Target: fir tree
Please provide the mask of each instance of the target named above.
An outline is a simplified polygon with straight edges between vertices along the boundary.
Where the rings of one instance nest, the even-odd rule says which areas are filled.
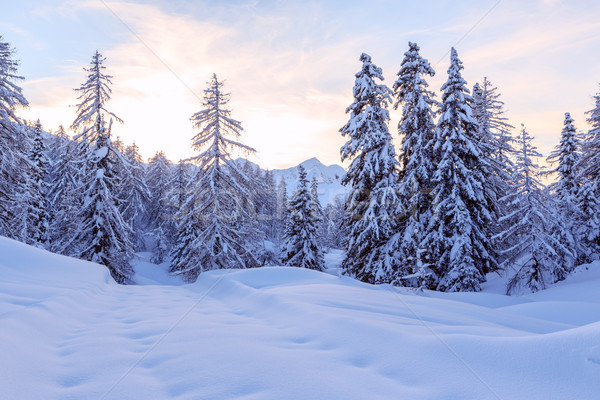
[[[61,124],[50,150],[50,157],[51,161],[48,197],[50,213],[50,250],[57,253],[68,255],[66,247],[70,240],[72,234],[77,228],[77,222],[76,215],[81,203],[78,195],[78,191],[82,185],[79,181],[78,163],[76,159],[78,154],[77,143],[70,139]]]
[[[317,229],[316,238],[317,242],[320,247],[324,247],[325,245],[324,241],[325,237],[322,234],[322,229],[319,228],[325,220],[325,216],[324,211],[320,202],[319,195],[319,185],[316,176],[313,176],[310,186],[310,193],[312,201],[314,218],[317,225]]]
[[[512,145],[513,140],[511,132],[514,127],[507,122],[508,118],[504,116],[504,104],[500,99],[500,94],[497,89],[485,76],[482,84],[476,83],[473,88],[473,100],[472,104],[473,116],[479,125],[478,138],[483,157],[488,167],[484,190],[490,213],[492,217],[492,223],[487,226],[486,236],[494,236],[505,228],[499,224],[502,217],[510,212],[499,199],[514,190],[510,185],[514,166],[512,160],[514,152]]]
[[[286,224],[287,212],[288,205],[287,190],[287,186],[285,181],[282,177],[277,185],[276,202],[276,216],[278,225],[277,236],[278,239],[277,244],[281,238],[282,238]]]
[[[284,265],[303,268],[312,269],[320,271],[324,271],[324,261],[322,252],[319,247],[317,241],[317,226],[318,222],[317,209],[315,205],[315,199],[312,197],[308,187],[308,182],[305,169],[301,166],[299,168],[299,179],[297,189],[290,200],[287,222],[282,250],[281,261]]]
[[[596,187],[600,187],[600,104],[600,91],[594,96],[595,104],[594,108],[586,112],[589,116],[587,120],[591,127],[586,136],[586,139],[582,147],[582,156],[580,160],[581,165],[579,168],[582,172]]]
[[[117,196],[119,200],[119,208],[124,220],[127,222],[133,234],[134,249],[137,251],[145,251],[144,233],[146,229],[146,212],[150,196],[149,190],[146,184],[145,177],[146,171],[137,147],[134,142],[131,146],[127,146],[125,150],[123,166],[120,173],[119,192]]]
[[[505,257],[502,267],[507,270],[513,268],[517,271],[511,278],[507,287],[507,294],[515,293],[522,289],[526,289],[534,292],[545,288],[549,284],[553,283],[565,275],[565,265],[572,264],[574,257],[566,247],[552,235],[556,224],[551,211],[547,205],[548,201],[544,193],[544,188],[537,178],[539,174],[539,166],[533,163],[532,158],[541,156],[532,144],[532,138],[523,126],[519,140],[522,149],[517,154],[517,161],[513,180],[516,191],[504,197],[502,201],[508,204],[512,212],[503,218],[508,222],[508,227],[494,238],[503,241],[515,238],[514,245],[503,250]]]
[[[565,115],[564,126],[562,131],[560,143],[550,155],[547,160],[551,163],[558,163],[557,167],[550,172],[558,173],[559,178],[558,182],[551,187],[563,204],[568,203],[571,209],[578,191],[578,170],[580,144],[576,129],[573,124],[574,120],[568,112]]]
[[[49,224],[48,203],[46,199],[48,191],[48,184],[46,180],[48,173],[48,162],[45,150],[45,146],[42,134],[42,127],[39,120],[35,123],[33,146],[30,156],[31,166],[32,164],[29,187],[30,187],[28,199],[28,225],[29,233],[28,235],[29,243],[41,248],[47,248],[49,245]]]
[[[346,204],[349,234],[346,255],[342,263],[342,270],[347,274],[369,283],[390,283],[394,278],[397,260],[393,255],[394,249],[389,249],[389,241],[398,228],[397,214],[398,210],[397,183],[398,163],[388,128],[389,114],[386,107],[391,100],[391,90],[383,84],[378,84],[376,80],[383,81],[382,70],[371,62],[371,57],[364,53],[359,57],[362,64],[361,71],[357,73],[353,91],[354,101],[345,111],[351,115],[349,120],[340,131],[343,136],[348,137],[348,141],[341,149],[341,160],[351,160],[350,166],[342,184],[350,186],[350,194]]]
[[[495,254],[488,236],[486,237],[487,228],[492,222],[490,213],[484,192],[486,177],[489,173],[478,138],[479,126],[473,118],[470,105],[472,101],[460,72],[463,68],[455,49],[451,50],[451,64],[448,70],[448,80],[443,86],[441,115],[437,125],[433,151],[438,154],[440,161],[433,177],[434,186],[433,212],[421,248],[425,249],[424,270],[419,276],[430,274],[425,286],[442,291],[478,291],[486,273],[497,269]]]
[[[504,102],[499,99],[501,95],[496,87],[485,77],[482,84],[476,83],[473,89],[473,101],[472,106],[473,116],[479,124],[479,133],[480,141],[486,145],[486,155],[495,161],[491,166],[500,169],[500,171],[494,171],[496,176],[497,174],[501,180],[512,175],[512,157],[515,151],[512,145],[514,141],[511,131],[515,128],[508,123],[508,119],[505,115]]]
[[[579,151],[580,145],[576,129],[573,124],[574,121],[569,113],[565,113],[564,127],[562,131],[560,143],[550,155],[547,162],[553,163],[557,163],[557,167],[549,173],[558,173],[559,181],[549,186],[553,193],[556,204],[553,211],[560,223],[555,225],[554,236],[558,240],[573,254],[589,254],[587,249],[582,248],[583,242],[577,242],[574,236],[574,232],[578,230],[576,226],[578,213],[577,208],[580,177],[577,168],[579,164]]]
[[[163,151],[159,151],[149,160],[146,176],[146,180],[149,192],[149,201],[146,211],[146,225],[152,237],[153,243],[153,255],[151,261],[158,264],[162,263],[165,259],[170,249],[170,236],[174,230],[173,224],[169,216],[174,214],[175,211],[169,202],[168,196],[169,190],[169,182],[171,181],[172,165],[166,157]]]
[[[105,104],[110,98],[110,76],[103,73],[105,59],[97,50],[92,59],[91,68],[83,68],[88,74],[88,80],[77,90],[81,95],[77,98],[81,101],[77,106],[77,115],[72,128],[77,130],[81,151],[84,157],[84,173],[81,182],[84,193],[83,204],[77,215],[79,223],[77,229],[69,246],[71,255],[107,266],[117,283],[128,283],[134,273],[129,263],[133,255],[132,245],[130,241],[131,231],[118,209],[115,193],[118,182],[114,172],[117,154],[111,143],[112,118],[122,121],[105,109]],[[108,128],[105,118],[112,117]]]
[[[22,123],[16,115],[16,110],[21,107],[25,107],[29,105],[22,93],[22,89],[15,83],[25,79],[17,74],[18,61],[13,59],[14,50],[0,37],[0,182],[0,234],[13,238],[19,238],[17,232],[16,225],[21,225],[18,212],[22,207],[22,196],[25,192],[27,177],[24,171],[28,171],[28,144],[29,140],[23,129]]]
[[[253,254],[262,235],[251,224],[249,214],[254,205],[247,203],[250,197],[249,180],[231,158],[231,151],[236,150],[251,152],[255,150],[234,140],[240,136],[242,129],[241,123],[231,118],[231,112],[226,108],[230,95],[222,91],[223,84],[214,74],[205,91],[203,109],[191,117],[195,127],[201,129],[193,138],[193,148],[202,152],[192,159],[199,165],[193,184],[193,192],[185,203],[190,213],[194,214],[198,221],[194,226],[198,231],[189,233],[195,236],[190,241],[190,248],[185,255],[172,260],[170,271],[175,274],[181,274],[187,281],[194,281],[202,271],[215,269],[252,267],[258,264]],[[181,229],[193,229],[180,225],[180,234],[177,246],[187,237]]]
[[[419,247],[428,222],[432,214],[431,205],[432,177],[438,162],[432,150],[435,126],[433,109],[439,105],[433,100],[434,94],[427,90],[426,76],[434,77],[435,73],[428,61],[420,56],[418,44],[409,42],[409,50],[405,53],[397,79],[394,85],[395,108],[402,107],[402,115],[398,127],[402,142],[400,157],[400,192],[401,202],[407,214],[394,238],[398,242],[397,246],[399,250],[396,256],[401,264],[398,279],[405,285],[416,283],[402,277],[419,271],[421,263]]]
[[[578,189],[574,219],[575,221],[573,231],[574,239],[578,246],[578,262],[583,263],[587,263],[593,261],[598,258],[598,253],[600,253],[600,201],[598,198],[599,189],[596,183],[584,177],[581,181],[581,184]]]

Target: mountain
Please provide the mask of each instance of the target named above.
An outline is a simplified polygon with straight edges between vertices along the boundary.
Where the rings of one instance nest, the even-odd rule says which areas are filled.
[[[342,180],[346,173],[345,169],[338,165],[334,165],[326,166],[316,158],[311,158],[301,163],[297,166],[285,169],[273,170],[276,184],[279,184],[281,179],[285,180],[288,191],[288,195],[291,195],[297,186],[298,176],[298,170],[299,166],[303,166],[307,172],[307,177],[310,183],[316,177],[318,184],[319,199],[322,206],[332,203],[337,196],[345,197],[347,191],[346,187],[341,184]]]
[[[339,196],[343,198],[347,194],[347,189],[341,184],[342,180],[346,173],[344,168],[335,164],[327,166],[322,163],[316,158],[312,158],[303,162],[296,166],[285,169],[276,169],[272,170],[276,184],[277,186],[282,178],[285,182],[287,187],[288,196],[292,194],[296,188],[298,179],[298,170],[299,166],[303,166],[307,172],[307,177],[310,183],[316,177],[319,187],[318,193],[322,207],[333,202],[335,198]],[[235,161],[241,163],[247,162],[260,169],[258,165],[249,161],[240,158]]]

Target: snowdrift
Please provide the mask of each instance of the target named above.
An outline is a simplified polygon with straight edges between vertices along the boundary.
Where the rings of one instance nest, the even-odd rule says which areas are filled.
[[[8,399],[386,399],[595,399],[600,391],[600,265],[592,265],[545,292],[521,297],[509,297],[492,293],[417,293],[385,285],[373,286],[315,271],[276,267],[247,270],[216,271],[203,274],[194,285],[116,285],[104,267],[49,253],[0,237],[0,398]]]

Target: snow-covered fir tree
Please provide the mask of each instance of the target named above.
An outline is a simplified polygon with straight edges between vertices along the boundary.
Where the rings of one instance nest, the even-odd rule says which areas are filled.
[[[586,139],[582,145],[582,156],[581,156],[579,169],[583,175],[599,188],[600,188],[600,90],[594,97],[595,107],[585,113],[589,115],[587,121],[591,126],[584,139]]]
[[[146,230],[146,223],[147,207],[150,200],[150,193],[145,180],[146,176],[145,166],[139,153],[138,146],[134,143],[126,147],[119,179],[119,192],[117,196],[119,200],[119,207],[121,214],[133,233],[132,242],[136,251],[142,251],[146,250],[144,238],[144,234]]]
[[[311,269],[320,271],[324,271],[324,261],[323,254],[317,241],[318,216],[315,201],[309,189],[306,171],[301,165],[298,171],[299,175],[298,186],[289,202],[287,222],[281,252],[281,261],[284,265],[289,266]]]
[[[317,225],[317,242],[320,248],[327,246],[324,240],[326,238],[323,234],[323,229],[322,225],[324,224],[326,219],[323,208],[320,202],[319,195],[319,184],[315,175],[310,184],[310,193],[313,203],[314,213],[314,217],[316,221]]]
[[[0,35],[0,235],[20,239],[18,232],[22,229],[16,229],[24,218],[19,218],[19,212],[22,208],[22,197],[25,191],[27,180],[26,174],[28,161],[26,144],[29,140],[24,130],[22,123],[16,114],[17,109],[29,105],[23,94],[22,90],[16,83],[24,79],[22,76],[17,75],[18,61],[13,59],[14,50]]]
[[[508,118],[505,116],[504,103],[500,98],[501,94],[498,92],[498,88],[491,83],[486,76],[481,85],[477,82],[473,88],[473,99],[472,108],[473,116],[479,124],[479,131],[480,139],[486,147],[485,150],[490,154],[485,154],[496,162],[490,165],[495,169],[500,169],[493,172],[504,180],[512,174],[512,168],[513,164],[512,159],[515,151],[512,144],[514,141],[512,134],[513,126],[508,122]]]
[[[582,176],[578,192],[576,197],[577,201],[575,209],[573,234],[575,242],[577,243],[578,259],[578,263],[587,263],[597,259],[600,252],[600,200],[597,195],[600,191],[596,183]]]
[[[110,98],[110,75],[105,74],[104,58],[97,50],[92,59],[90,68],[83,68],[88,74],[88,80],[77,90],[81,95],[77,98],[81,101],[77,106],[77,116],[72,126],[78,133],[80,148],[84,157],[84,174],[81,181],[83,194],[83,203],[77,214],[78,227],[69,246],[71,255],[107,266],[115,280],[120,283],[129,283],[133,273],[130,261],[133,256],[130,227],[123,219],[116,202],[115,193],[118,182],[114,172],[116,152],[111,143],[112,118],[119,120],[113,113],[106,110],[105,105]],[[111,118],[107,127],[106,118]]]
[[[341,149],[341,160],[351,160],[348,171],[342,183],[350,187],[350,193],[346,203],[347,217],[347,225],[349,232],[346,254],[341,266],[344,273],[370,283],[387,283],[394,280],[398,259],[393,256],[395,249],[389,247],[390,238],[398,229],[398,188],[397,184],[398,163],[388,127],[389,114],[386,108],[391,99],[391,91],[386,85],[376,82],[383,80],[382,70],[371,62],[371,57],[364,53],[359,57],[363,68],[357,73],[353,90],[354,102],[345,111],[350,114],[349,120],[340,130],[341,134],[349,139]]]
[[[568,111],[565,116],[560,143],[550,155],[547,160],[551,163],[557,163],[557,167],[549,172],[558,174],[558,182],[550,186],[564,206],[567,202],[571,206],[574,204],[578,190],[578,181],[579,175],[577,169],[579,165],[580,149],[581,144],[579,140],[577,130],[573,124],[574,120]]]
[[[581,144],[581,155],[577,167],[581,182],[578,190],[576,207],[577,211],[574,234],[577,243],[581,244],[579,258],[579,262],[588,262],[597,258],[600,251],[600,226],[598,222],[600,210],[598,197],[600,193],[600,90],[594,97],[594,108],[586,112],[589,116],[587,121],[591,126],[590,130],[584,136],[584,140]]]
[[[276,207],[277,229],[278,235],[277,233],[278,242],[283,236],[286,224],[287,212],[288,205],[287,186],[285,181],[282,177],[277,185],[276,200]]]
[[[433,151],[439,154],[439,163],[433,177],[434,189],[433,207],[434,212],[429,222],[421,247],[424,251],[424,271],[420,272],[420,276],[428,276],[423,285],[429,288],[444,291],[478,291],[486,273],[497,269],[496,254],[489,237],[486,236],[488,226],[493,223],[484,191],[486,186],[485,180],[489,173],[478,137],[479,126],[472,116],[471,105],[472,100],[460,71],[464,69],[455,49],[451,49],[451,64],[448,70],[448,80],[442,87],[443,93],[441,111],[436,130]]]
[[[272,241],[276,243],[279,230],[278,228],[277,209],[277,189],[274,175],[272,170],[266,170],[263,177],[264,187],[264,194],[263,196],[265,204],[261,207],[261,214],[265,220],[265,226],[264,230],[267,237]]]
[[[336,196],[332,203],[327,204],[325,211],[327,226],[325,232],[325,240],[327,247],[337,249],[343,249],[346,247],[347,239],[347,233],[343,228],[345,225],[346,217],[345,206],[345,202],[341,196]]]
[[[499,225],[501,218],[509,212],[499,199],[514,189],[510,185],[514,166],[513,162],[514,154],[512,131],[514,127],[508,123],[508,119],[505,115],[504,104],[500,99],[500,94],[497,89],[485,76],[482,84],[476,83],[473,88],[473,100],[472,104],[473,116],[479,125],[479,141],[483,156],[488,166],[489,173],[486,178],[484,191],[492,218],[492,223],[487,228],[486,236],[494,236],[505,228]]]
[[[38,119],[33,130],[33,147],[30,154],[31,168],[28,195],[28,221],[27,225],[28,229],[28,242],[40,248],[49,248],[49,205],[47,199],[47,194],[49,190],[47,181],[48,169],[48,163],[45,144],[42,134],[42,125]]]
[[[57,131],[50,150],[49,190],[47,197],[49,202],[50,218],[50,250],[56,253],[68,255],[66,247],[73,233],[77,228],[77,211],[81,205],[79,191],[81,184],[78,180],[81,176],[78,170],[80,164],[77,159],[78,154],[78,144],[71,140],[61,125]]]
[[[169,185],[173,171],[172,165],[163,152],[159,151],[149,161],[146,173],[146,181],[149,192],[149,202],[146,208],[146,214],[145,219],[147,229],[151,237],[153,244],[152,251],[153,255],[151,261],[158,264],[164,262],[170,249],[170,238],[174,231],[174,227],[170,216],[174,214],[175,210],[171,205],[168,198],[169,190]]]
[[[577,229],[578,217],[578,200],[580,175],[577,169],[579,165],[580,152],[580,144],[577,131],[573,124],[574,120],[567,111],[565,118],[560,143],[548,158],[548,162],[557,164],[556,168],[549,173],[558,173],[558,181],[550,185],[554,202],[553,212],[560,223],[555,225],[553,235],[572,253],[579,257],[579,254],[589,254],[589,250],[582,247],[584,242],[577,242],[574,233]]]
[[[405,53],[397,79],[393,86],[396,102],[394,108],[401,107],[402,113],[398,128],[402,141],[400,156],[400,196],[405,215],[394,238],[397,242],[398,251],[396,255],[400,263],[400,269],[398,275],[399,283],[406,285],[418,284],[416,277],[421,265],[419,246],[423,238],[422,235],[432,214],[432,203],[431,192],[433,188],[432,178],[438,161],[432,148],[435,126],[434,120],[437,103],[432,92],[427,89],[426,76],[434,76],[435,72],[427,60],[421,57],[418,44],[409,42],[409,50]],[[416,278],[402,279],[410,274]]]
[[[513,245],[503,250],[505,258],[501,267],[507,271],[516,271],[509,281],[507,288],[507,294],[517,293],[523,290],[536,291],[544,289],[548,285],[555,282],[565,276],[566,270],[574,263],[574,255],[552,234],[558,221],[555,221],[542,185],[538,179],[540,167],[532,161],[532,157],[541,157],[532,144],[532,138],[523,126],[518,141],[521,147],[517,155],[513,184],[516,190],[501,199],[506,203],[513,212],[502,218],[508,222],[508,227],[494,238],[501,241],[510,240]]]
[[[222,91],[223,84],[214,74],[204,95],[203,109],[190,117],[195,127],[201,130],[194,136],[192,147],[201,153],[191,159],[199,166],[192,185],[192,192],[185,202],[184,209],[198,220],[193,229],[184,225],[185,217],[178,213],[178,229],[177,248],[181,247],[183,242],[187,242],[189,247],[186,254],[173,258],[170,269],[171,273],[181,275],[188,281],[194,281],[202,271],[217,269],[255,267],[258,263],[253,253],[258,246],[261,235],[250,220],[249,215],[254,206],[247,201],[251,198],[250,181],[231,158],[232,151],[255,152],[252,148],[235,140],[240,136],[242,129],[241,123],[231,117],[231,111],[227,109],[230,95]]]

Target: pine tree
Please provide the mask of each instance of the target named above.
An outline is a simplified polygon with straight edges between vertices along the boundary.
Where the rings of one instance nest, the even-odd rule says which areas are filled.
[[[316,176],[313,176],[310,186],[310,193],[312,201],[314,217],[315,221],[317,225],[316,238],[318,244],[320,248],[325,247],[324,236],[320,227],[325,221],[325,216],[324,211],[320,202],[319,195],[319,184]]]
[[[320,271],[324,271],[324,261],[322,252],[317,242],[317,226],[318,222],[317,209],[314,199],[309,191],[306,171],[301,165],[299,168],[299,177],[297,189],[290,200],[287,222],[282,249],[281,261],[284,265],[303,268],[312,269]]]
[[[406,211],[406,216],[394,238],[397,242],[398,252],[396,256],[401,264],[398,281],[406,285],[419,284],[413,280],[404,279],[403,276],[415,276],[420,269],[421,263],[419,247],[422,240],[422,235],[432,214],[432,204],[431,192],[433,188],[432,179],[438,160],[432,150],[435,126],[433,109],[439,106],[432,92],[427,90],[428,85],[424,76],[434,77],[435,73],[428,61],[420,56],[418,44],[409,42],[409,50],[405,53],[397,79],[393,87],[396,101],[394,108],[402,107],[402,115],[398,127],[402,142],[400,157],[400,191],[401,203]]]
[[[489,173],[486,177],[484,191],[492,219],[492,223],[488,226],[485,235],[491,237],[502,231],[505,227],[500,225],[501,218],[510,212],[499,199],[515,189],[510,186],[514,165],[512,161],[515,150],[512,145],[513,141],[511,130],[515,128],[507,122],[508,118],[504,116],[504,104],[500,99],[500,94],[497,89],[485,76],[482,84],[476,83],[473,88],[473,99],[472,106],[473,116],[479,126],[478,139],[480,143],[483,157],[489,168]],[[501,262],[502,255],[498,254],[498,262]],[[504,243],[509,247],[515,243]]]
[[[279,244],[281,239],[283,236],[286,224],[287,212],[288,207],[287,186],[285,180],[281,178],[277,186],[276,201],[276,205],[277,231],[277,243]]]
[[[121,202],[119,207],[122,217],[128,224],[133,234],[134,249],[137,251],[145,251],[145,246],[144,235],[146,228],[146,212],[148,204],[150,200],[150,194],[145,179],[146,171],[137,147],[134,143],[125,149],[123,168],[121,170],[120,182],[117,196]]]
[[[578,212],[577,208],[580,176],[577,170],[580,156],[579,152],[580,146],[578,135],[573,123],[574,121],[569,113],[565,113],[564,127],[562,131],[560,143],[550,155],[547,159],[549,163],[557,163],[557,167],[549,173],[558,173],[559,181],[549,186],[553,193],[553,197],[556,203],[553,211],[560,223],[555,225],[555,229],[553,233],[554,237],[562,243],[574,255],[590,253],[581,246],[585,243],[576,241],[574,234],[577,229],[576,225]]]
[[[170,249],[170,234],[175,231],[170,217],[175,211],[169,202],[168,195],[172,172],[172,165],[163,152],[159,151],[149,160],[146,176],[146,180],[149,192],[149,201],[146,211],[145,217],[147,228],[152,237],[153,243],[153,255],[151,261],[158,264],[163,263]]]
[[[479,291],[481,283],[485,281],[485,274],[498,268],[494,252],[486,227],[493,223],[484,191],[486,177],[489,173],[478,138],[479,126],[473,118],[470,105],[472,101],[460,72],[464,68],[454,47],[451,52],[451,64],[448,70],[448,80],[443,86],[441,115],[437,125],[433,151],[438,154],[440,161],[433,177],[434,188],[433,211],[421,248],[425,249],[424,270],[419,276],[425,276],[429,273],[429,281],[425,284],[430,288],[443,291]]]
[[[382,70],[371,62],[371,57],[364,53],[359,57],[362,64],[361,71],[357,73],[353,91],[354,101],[345,111],[351,115],[349,121],[340,129],[341,134],[348,137],[348,141],[341,149],[342,161],[351,160],[350,166],[342,184],[350,186],[350,193],[346,205],[348,216],[347,224],[349,233],[346,255],[342,263],[342,270],[347,274],[369,283],[388,283],[394,279],[397,260],[393,255],[394,249],[389,249],[389,241],[398,228],[397,214],[398,210],[397,182],[398,164],[388,128],[389,114],[386,107],[391,100],[391,90],[383,84],[375,83],[383,80]]]
[[[238,150],[251,152],[255,150],[234,140],[239,137],[242,130],[240,122],[230,118],[231,111],[226,108],[230,95],[222,91],[223,84],[214,74],[205,91],[204,109],[194,114],[191,119],[195,127],[201,129],[193,138],[193,148],[202,152],[192,159],[199,165],[193,184],[193,191],[186,203],[190,213],[194,214],[199,221],[195,226],[199,231],[190,233],[195,235],[185,256],[172,260],[170,271],[175,274],[181,274],[187,281],[194,281],[202,271],[215,269],[252,267],[258,264],[253,254],[261,237],[260,233],[253,227],[249,217],[250,210],[255,207],[247,201],[250,197],[249,180],[231,158],[231,151]],[[182,229],[193,229],[180,226],[180,235],[177,242],[181,242]]]
[[[109,100],[111,91],[109,86],[111,76],[103,73],[105,59],[97,50],[92,59],[91,68],[83,68],[88,74],[88,80],[77,90],[81,95],[77,98],[81,101],[77,106],[77,116],[72,126],[78,133],[80,148],[84,158],[84,174],[81,181],[84,192],[83,204],[77,215],[79,224],[70,244],[71,255],[107,266],[117,283],[129,283],[134,272],[129,264],[133,254],[132,245],[130,241],[131,231],[118,209],[115,193],[118,182],[114,172],[117,154],[111,143],[112,118],[122,121],[105,109],[105,103]],[[107,116],[111,118],[109,126],[106,121]]]
[[[508,227],[494,238],[501,241],[510,240],[516,244],[503,250],[505,257],[502,267],[507,270],[511,267],[515,268],[516,272],[509,281],[507,288],[507,294],[515,293],[524,288],[534,292],[543,289],[548,285],[560,279],[565,273],[565,265],[572,264],[574,257],[566,247],[552,235],[556,224],[544,192],[544,188],[537,178],[540,167],[532,162],[532,157],[541,157],[532,144],[532,138],[523,126],[519,140],[521,149],[517,156],[517,161],[513,180],[516,191],[505,196],[502,201],[508,204],[512,212],[503,218],[508,222]]]
[[[79,173],[77,160],[78,152],[78,144],[70,139],[61,124],[50,149],[50,157],[51,161],[49,174],[50,178],[48,197],[50,213],[50,251],[66,255],[68,254],[66,247],[69,242],[73,232],[77,229],[77,221],[76,214],[81,205],[78,191],[83,185],[77,180],[81,177]]]
[[[34,144],[30,155],[30,159],[32,167],[30,177],[28,201],[28,242],[40,248],[48,248],[49,244],[49,215],[48,210],[49,206],[46,197],[49,189],[47,181],[48,169],[48,162],[45,150],[45,146],[42,134],[42,127],[40,121],[37,120],[34,131]]]
[[[578,262],[583,263],[587,263],[596,260],[600,251],[600,201],[597,195],[599,191],[597,184],[584,177],[581,180],[581,184],[578,189],[574,220],[575,220],[573,231],[574,239],[578,246]]]
[[[580,143],[576,129],[573,124],[574,120],[568,112],[565,115],[564,126],[562,131],[560,143],[550,155],[547,160],[551,163],[558,163],[557,167],[550,172],[558,173],[559,179],[557,183],[551,186],[564,206],[567,202],[572,209],[578,190],[578,171]]]
[[[273,172],[270,170],[266,170],[263,176],[263,195],[261,201],[264,203],[261,207],[261,214],[265,221],[265,226],[264,230],[267,238],[274,242],[277,242],[278,231],[277,208],[277,191]]]
[[[579,168],[582,172],[584,176],[588,178],[596,187],[600,187],[600,104],[600,91],[594,96],[595,104],[594,108],[586,112],[589,116],[587,120],[591,127],[586,136],[586,139],[582,147],[582,156],[580,160],[581,165]]]
[[[476,83],[473,89],[473,101],[472,106],[473,116],[479,125],[479,133],[480,141],[485,145],[486,155],[495,161],[491,165],[499,179],[505,179],[512,175],[512,157],[515,151],[512,145],[514,141],[511,131],[515,128],[508,122],[508,118],[504,116],[504,102],[499,99],[501,95],[496,87],[485,77],[482,84]]]
[[[21,121],[16,115],[16,110],[21,107],[25,107],[29,104],[23,95],[22,89],[15,83],[25,79],[17,74],[18,61],[13,59],[14,50],[0,37],[0,182],[0,235],[19,239],[17,232],[16,225],[20,225],[18,212],[21,208],[22,202],[22,196],[25,191],[27,178],[24,172],[28,170],[27,166],[28,144],[29,140],[25,132]]]

